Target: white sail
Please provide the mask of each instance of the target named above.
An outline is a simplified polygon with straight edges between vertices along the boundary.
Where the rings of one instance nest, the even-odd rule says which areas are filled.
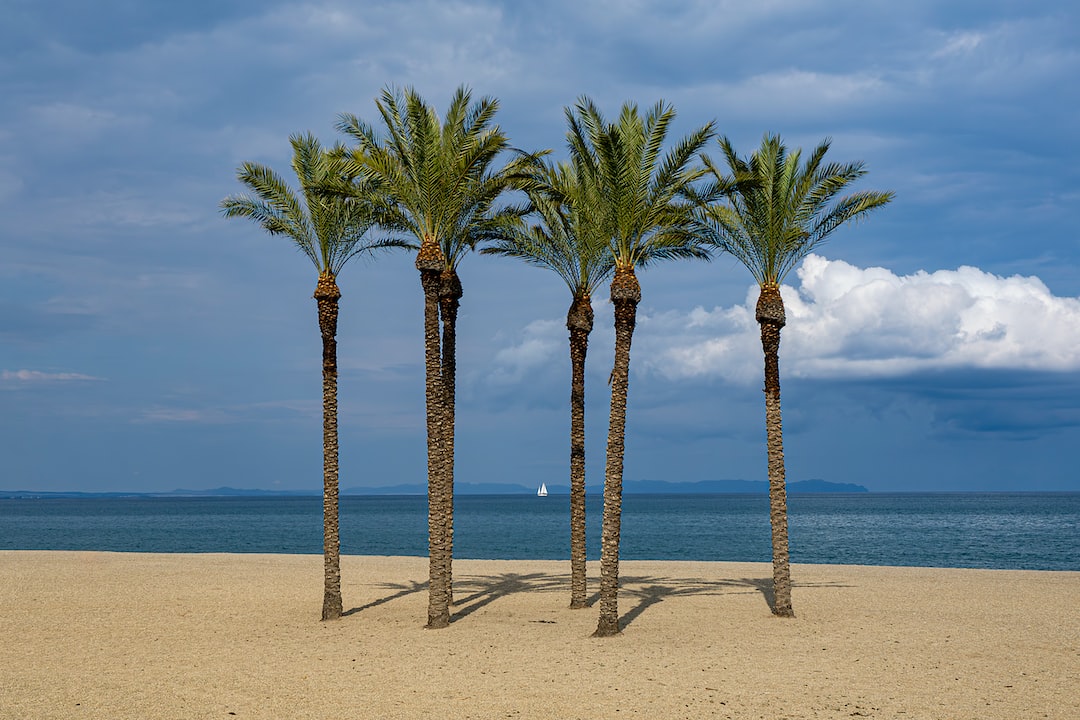
[[[537,494],[540,497],[545,497],[549,494],[545,483],[542,483],[538,489]]]

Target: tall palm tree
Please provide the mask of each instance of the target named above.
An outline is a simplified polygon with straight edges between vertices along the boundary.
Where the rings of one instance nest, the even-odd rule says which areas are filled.
[[[351,157],[358,171],[387,191],[388,202],[380,211],[380,225],[419,240],[416,262],[425,299],[424,319],[429,507],[429,583],[428,628],[440,628],[449,625],[452,596],[452,570],[456,321],[462,286],[456,269],[466,253],[482,241],[499,237],[521,222],[522,207],[496,203],[530,164],[529,156],[516,155],[504,165],[496,168],[496,156],[510,148],[505,134],[493,121],[499,102],[489,97],[473,103],[468,88],[458,87],[442,120],[414,89],[385,89],[376,104],[383,124],[383,133],[354,115],[342,114],[337,127],[358,143]]]
[[[601,560],[600,614],[596,637],[615,635],[620,631],[617,606],[619,550],[626,409],[630,350],[641,289],[634,269],[660,259],[709,257],[701,244],[700,225],[694,211],[697,199],[691,184],[705,172],[691,161],[713,134],[712,122],[694,131],[661,156],[667,133],[676,112],[661,100],[642,117],[635,104],[625,103],[617,121],[609,124],[591,100],[582,97],[573,109],[566,110],[571,161],[581,181],[591,187],[590,196],[599,200],[592,218],[607,241],[615,272],[609,289],[614,310],[615,342],[614,366],[610,378],[611,396],[604,490]]]
[[[481,253],[514,257],[553,271],[566,283],[572,297],[566,320],[572,373],[571,383],[570,424],[571,609],[586,608],[586,537],[585,444],[585,368],[589,336],[593,328],[594,316],[591,298],[598,286],[611,275],[614,265],[606,237],[598,224],[590,222],[597,205],[592,186],[581,182],[572,165],[566,163],[546,164],[539,167],[534,182],[528,189],[532,209],[537,221],[484,248]]]
[[[829,138],[818,145],[803,164],[799,148],[789,153],[778,135],[765,135],[759,148],[747,160],[739,157],[727,137],[718,139],[730,174],[722,172],[706,155],[702,159],[714,179],[735,188],[728,204],[709,203],[705,213],[716,246],[732,254],[749,269],[760,288],[755,314],[760,326],[764,360],[767,447],[773,565],[773,613],[785,617],[793,617],[788,541],[785,472],[782,433],[778,354],[781,330],[787,322],[780,286],[788,272],[838,227],[888,203],[895,195],[891,192],[862,191],[838,197],[852,182],[865,175],[863,163],[824,163],[824,157],[830,146]]]
[[[301,196],[297,195],[284,179],[268,167],[247,161],[238,168],[237,177],[254,195],[229,196],[220,203],[225,216],[250,218],[272,235],[282,235],[290,239],[315,265],[318,275],[314,297],[317,302],[319,326],[322,339],[324,495],[324,583],[323,620],[338,619],[342,613],[338,496],[337,356],[336,338],[340,293],[336,278],[346,262],[356,256],[376,249],[400,245],[396,240],[373,240],[368,233],[374,222],[370,197],[361,192],[354,198],[327,196],[321,192],[323,187],[339,179],[343,169],[313,135],[305,134],[290,137],[293,153],[292,167],[301,184]]]

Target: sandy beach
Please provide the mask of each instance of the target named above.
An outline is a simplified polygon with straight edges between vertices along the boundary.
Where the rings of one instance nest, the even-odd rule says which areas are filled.
[[[1080,718],[1080,573],[795,565],[794,620],[775,619],[767,606],[768,564],[624,561],[620,604],[625,629],[619,638],[593,639],[597,610],[569,611],[569,563],[544,561],[455,561],[455,620],[447,630],[425,631],[427,563],[425,558],[343,557],[343,592],[347,616],[337,622],[321,623],[321,556],[124,554],[0,551],[0,718],[11,719],[358,718],[839,718],[974,719]],[[598,566],[590,565],[590,590],[597,588]]]

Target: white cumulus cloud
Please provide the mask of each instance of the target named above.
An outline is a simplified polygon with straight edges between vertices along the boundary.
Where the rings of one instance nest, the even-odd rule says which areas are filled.
[[[1021,369],[1039,371],[1068,371],[1080,369],[1080,298],[1057,297],[1037,277],[1000,277],[973,267],[899,275],[880,267],[863,268],[811,254],[796,271],[800,285],[782,287],[788,319],[781,341],[782,373],[806,377],[882,377],[945,369]],[[758,290],[751,288],[742,306],[660,314],[645,319],[642,336],[645,367],[672,379],[711,376],[744,383],[761,375],[760,342],[753,310]]]

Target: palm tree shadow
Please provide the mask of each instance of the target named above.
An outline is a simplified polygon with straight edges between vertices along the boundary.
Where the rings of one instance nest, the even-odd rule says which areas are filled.
[[[773,611],[775,601],[772,578],[736,578],[713,580],[644,576],[624,576],[620,581],[620,597],[637,599],[635,605],[620,617],[620,627],[626,628],[650,608],[669,598],[702,595],[720,595],[760,593],[769,609]],[[537,592],[557,592],[568,588],[569,580],[567,576],[542,573],[504,573],[499,575],[467,576],[455,579],[455,597],[452,621],[460,620],[500,599],[514,594]],[[344,612],[342,616],[350,616],[404,597],[425,591],[429,582],[410,581],[406,583],[382,583],[381,587],[394,592]],[[794,587],[847,587],[836,583],[797,583]],[[599,592],[592,592],[587,602],[590,607],[598,600]]]
[[[698,595],[714,595],[743,594],[751,592],[760,593],[771,611],[775,609],[775,597],[772,578],[737,578],[717,580],[708,580],[681,578],[662,578],[643,576],[639,577],[624,577],[620,583],[620,595],[636,598],[638,603],[620,617],[619,624],[622,629],[628,626],[644,613],[649,608],[669,598]],[[796,587],[846,587],[836,583],[799,583]]]
[[[516,573],[505,573],[495,576],[471,576],[455,581],[455,586],[465,589],[469,594],[454,601],[455,610],[450,620],[455,621],[468,616],[498,599],[517,593],[540,592],[561,589],[567,584],[567,578],[543,573],[520,574]]]
[[[643,576],[628,576],[620,579],[620,595],[635,598],[638,602],[619,618],[619,628],[624,628],[631,624],[649,608],[669,598],[696,595],[721,595],[736,592],[745,587],[743,581],[733,580],[708,581],[693,579],[663,578]]]
[[[752,588],[761,593],[771,612],[775,612],[775,594],[773,580],[770,576],[770,578],[743,578],[737,581],[747,587]]]
[[[619,619],[619,627],[624,628],[632,623],[649,608],[661,602],[666,598],[681,594],[678,590],[657,584],[644,586],[635,590],[625,589],[622,592],[637,598],[638,601],[634,607],[622,615]]]
[[[429,583],[426,581],[423,582],[411,581],[407,583],[382,583],[381,587],[392,590],[397,589],[395,593],[376,599],[361,606],[352,608],[342,613],[343,618],[384,604],[409,595],[421,592],[428,588]]]

